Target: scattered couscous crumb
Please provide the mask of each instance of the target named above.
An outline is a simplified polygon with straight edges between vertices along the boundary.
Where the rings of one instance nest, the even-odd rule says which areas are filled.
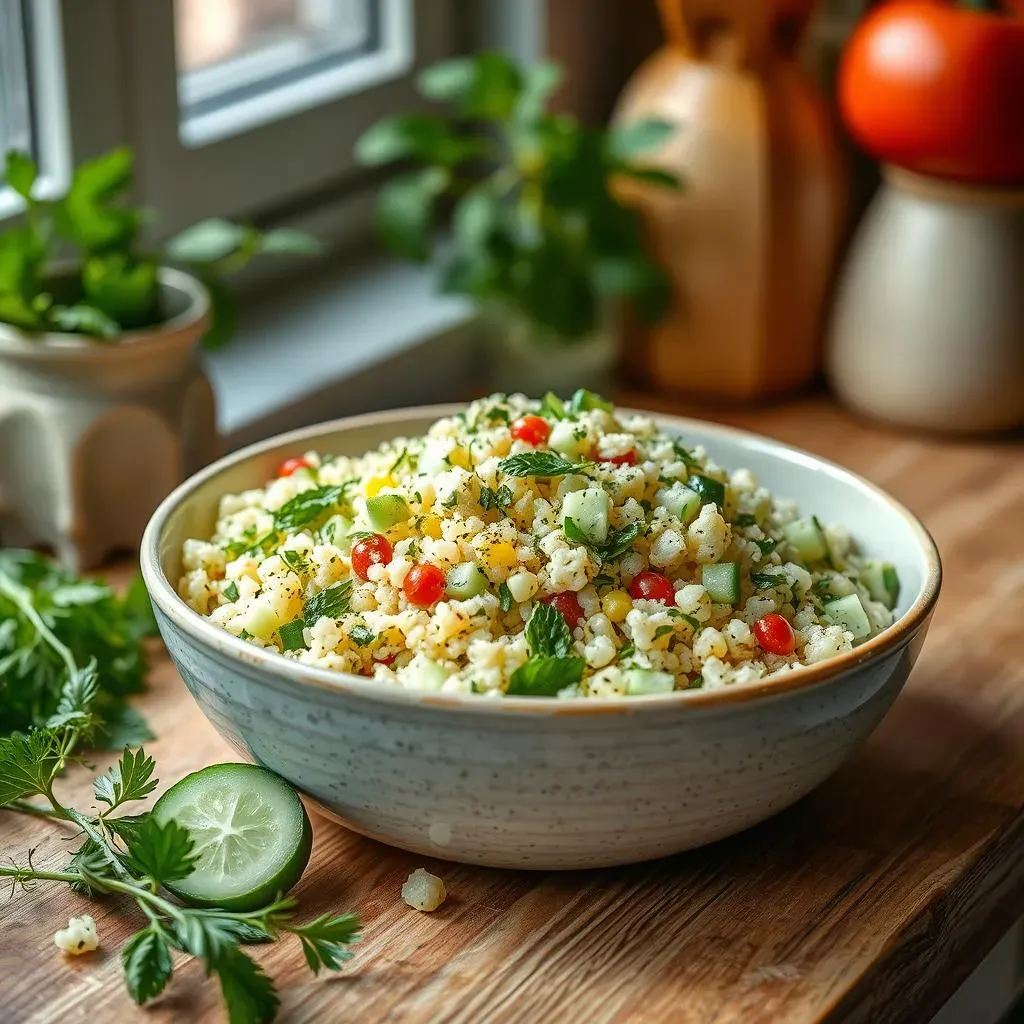
[[[54,944],[65,953],[71,955],[78,955],[96,950],[99,945],[99,941],[95,921],[90,915],[84,914],[80,916],[69,918],[67,927],[56,932],[54,936]]]
[[[445,901],[447,893],[443,881],[423,868],[418,868],[409,877],[403,885],[401,892],[404,902],[414,909],[425,912],[435,911]]]
[[[816,519],[770,493],[749,470],[718,465],[707,451],[659,428],[646,416],[618,412],[601,397],[580,391],[569,402],[495,394],[433,424],[424,437],[394,439],[359,458],[312,452],[288,460],[266,486],[223,496],[212,537],[184,541],[179,594],[192,608],[232,634],[305,664],[370,677],[381,684],[499,699],[507,694],[565,698],[622,697],[748,683],[843,654],[891,624],[899,585],[893,565],[861,557],[846,527]],[[552,620],[546,606],[557,610],[565,625]]]

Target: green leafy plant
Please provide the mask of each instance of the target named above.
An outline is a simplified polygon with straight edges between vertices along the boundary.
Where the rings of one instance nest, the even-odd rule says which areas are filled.
[[[234,330],[234,305],[223,276],[241,270],[255,255],[271,253],[307,255],[318,252],[318,242],[303,233],[288,228],[261,232],[253,227],[216,219],[199,222],[168,241],[160,251],[142,248],[139,237],[147,212],[125,202],[132,183],[133,154],[124,146],[77,166],[66,194],[53,199],[37,196],[38,168],[28,155],[15,151],[7,152],[2,180],[26,202],[25,224],[0,234],[0,320],[29,333],[52,332],[82,334],[109,341],[129,331],[155,326],[164,320],[157,269],[167,263],[182,264],[202,281],[211,297],[212,323],[203,343],[212,348],[225,344]],[[76,257],[69,270],[62,270],[55,259],[70,247]]]
[[[396,175],[380,189],[376,222],[383,240],[397,254],[422,262],[430,256],[432,231],[444,197],[453,199],[453,250],[443,267],[442,288],[506,310],[564,340],[582,339],[596,328],[605,301],[631,299],[642,316],[655,321],[665,313],[670,289],[662,269],[645,253],[640,216],[617,196],[616,184],[625,179],[676,190],[680,182],[666,171],[637,162],[640,155],[663,144],[674,130],[669,122],[651,119],[608,130],[590,129],[571,116],[547,111],[547,102],[562,80],[562,68],[548,61],[521,68],[501,52],[486,52],[443,62],[425,70],[418,79],[418,90],[429,99],[447,104],[452,114],[414,113],[383,119],[366,132],[357,143],[357,157],[368,166],[400,161],[421,166]]]
[[[201,959],[209,976],[217,976],[231,1024],[261,1024],[274,1018],[279,1002],[273,981],[242,948],[243,944],[274,942],[288,933],[298,938],[310,971],[335,970],[351,955],[346,947],[358,938],[359,921],[355,914],[323,915],[303,924],[295,919],[296,900],[282,895],[258,910],[242,912],[190,907],[166,894],[162,887],[188,876],[198,858],[189,831],[172,820],[162,823],[148,814],[113,814],[127,804],[147,798],[157,786],[155,761],[142,750],[126,748],[116,766],[94,780],[94,797],[103,808],[91,814],[68,805],[55,794],[55,782],[76,747],[95,725],[93,706],[98,691],[94,668],[69,670],[59,710],[46,727],[0,739],[0,810],[18,811],[71,824],[83,840],[62,871],[37,869],[30,850],[22,864],[0,865],[0,877],[12,878],[12,896],[18,887],[28,894],[41,881],[65,883],[80,895],[121,897],[133,901],[146,923],[128,939],[120,952],[127,990],[139,1005],[160,995],[172,979],[174,949]]]

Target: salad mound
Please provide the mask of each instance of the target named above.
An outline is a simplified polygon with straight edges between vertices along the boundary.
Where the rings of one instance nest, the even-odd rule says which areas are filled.
[[[773,497],[747,469],[726,470],[643,415],[619,414],[609,401],[581,389],[568,401],[495,394],[433,424],[423,437],[395,439],[359,458],[312,452],[288,459],[265,487],[223,497],[213,537],[185,541],[179,593],[191,607],[237,637],[310,665],[370,676],[382,684],[493,697],[524,695],[564,698],[620,697],[739,684],[823,661],[850,649],[892,624],[900,584],[892,565],[859,556],[846,528],[801,513],[792,502]]]

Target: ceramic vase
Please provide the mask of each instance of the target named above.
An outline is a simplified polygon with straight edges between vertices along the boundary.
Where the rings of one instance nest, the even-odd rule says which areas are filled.
[[[208,324],[209,303],[206,291],[193,277],[166,267],[160,271],[161,306],[167,317],[161,325],[105,342],[67,334],[28,335],[0,323],[0,541],[6,546],[51,547],[62,562],[76,571],[96,567],[113,551],[136,548],[150,514],[171,489],[217,455],[214,396],[195,352]]]
[[[615,117],[619,124],[656,116],[676,123],[677,131],[652,161],[682,177],[685,190],[675,193],[629,185],[628,194],[643,212],[652,251],[667,270],[676,288],[672,314],[652,329],[633,323],[626,341],[627,366],[633,376],[656,389],[692,396],[745,401],[794,391],[810,383],[818,370],[823,309],[843,228],[846,193],[838,147],[827,105],[797,60],[797,48],[815,4],[809,0],[661,0],[660,9],[668,43],[638,70],[620,98]]]
[[[858,412],[896,424],[929,430],[967,433],[999,431],[1024,425],[1024,190],[989,189],[941,181],[887,166],[885,180],[857,234],[838,289],[828,351],[828,376],[839,398]]]

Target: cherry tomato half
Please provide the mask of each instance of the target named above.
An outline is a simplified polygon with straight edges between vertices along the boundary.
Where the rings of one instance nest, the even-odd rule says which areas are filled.
[[[312,468],[311,464],[304,457],[293,457],[283,461],[277,471],[277,478],[283,478],[288,477],[300,470]]]
[[[635,599],[659,601],[672,606],[675,602],[675,591],[671,582],[662,574],[652,571],[643,571],[633,578],[629,588],[630,595]]]
[[[428,607],[441,600],[445,593],[446,585],[446,578],[444,572],[438,567],[431,564],[413,566],[406,575],[403,585],[404,594],[409,602],[419,607]]]
[[[560,612],[571,630],[576,629],[585,617],[585,613],[575,593],[571,591],[566,591],[542,598],[542,602],[555,608]]]
[[[631,466],[636,465],[638,461],[638,457],[635,449],[631,449],[616,456],[603,456],[599,454],[596,457],[598,461],[609,464],[621,466],[626,465]]]
[[[393,557],[393,548],[387,538],[380,534],[374,534],[357,542],[352,548],[351,557],[352,569],[361,580],[367,580],[370,567],[375,564],[386,565],[390,563]]]
[[[777,613],[769,613],[757,620],[753,626],[753,631],[761,647],[767,652],[782,656],[789,655],[794,651],[796,643],[793,630],[789,622],[781,615]]]
[[[544,418],[534,415],[527,415],[513,422],[511,429],[512,437],[536,447],[546,442],[551,432],[551,426]]]

